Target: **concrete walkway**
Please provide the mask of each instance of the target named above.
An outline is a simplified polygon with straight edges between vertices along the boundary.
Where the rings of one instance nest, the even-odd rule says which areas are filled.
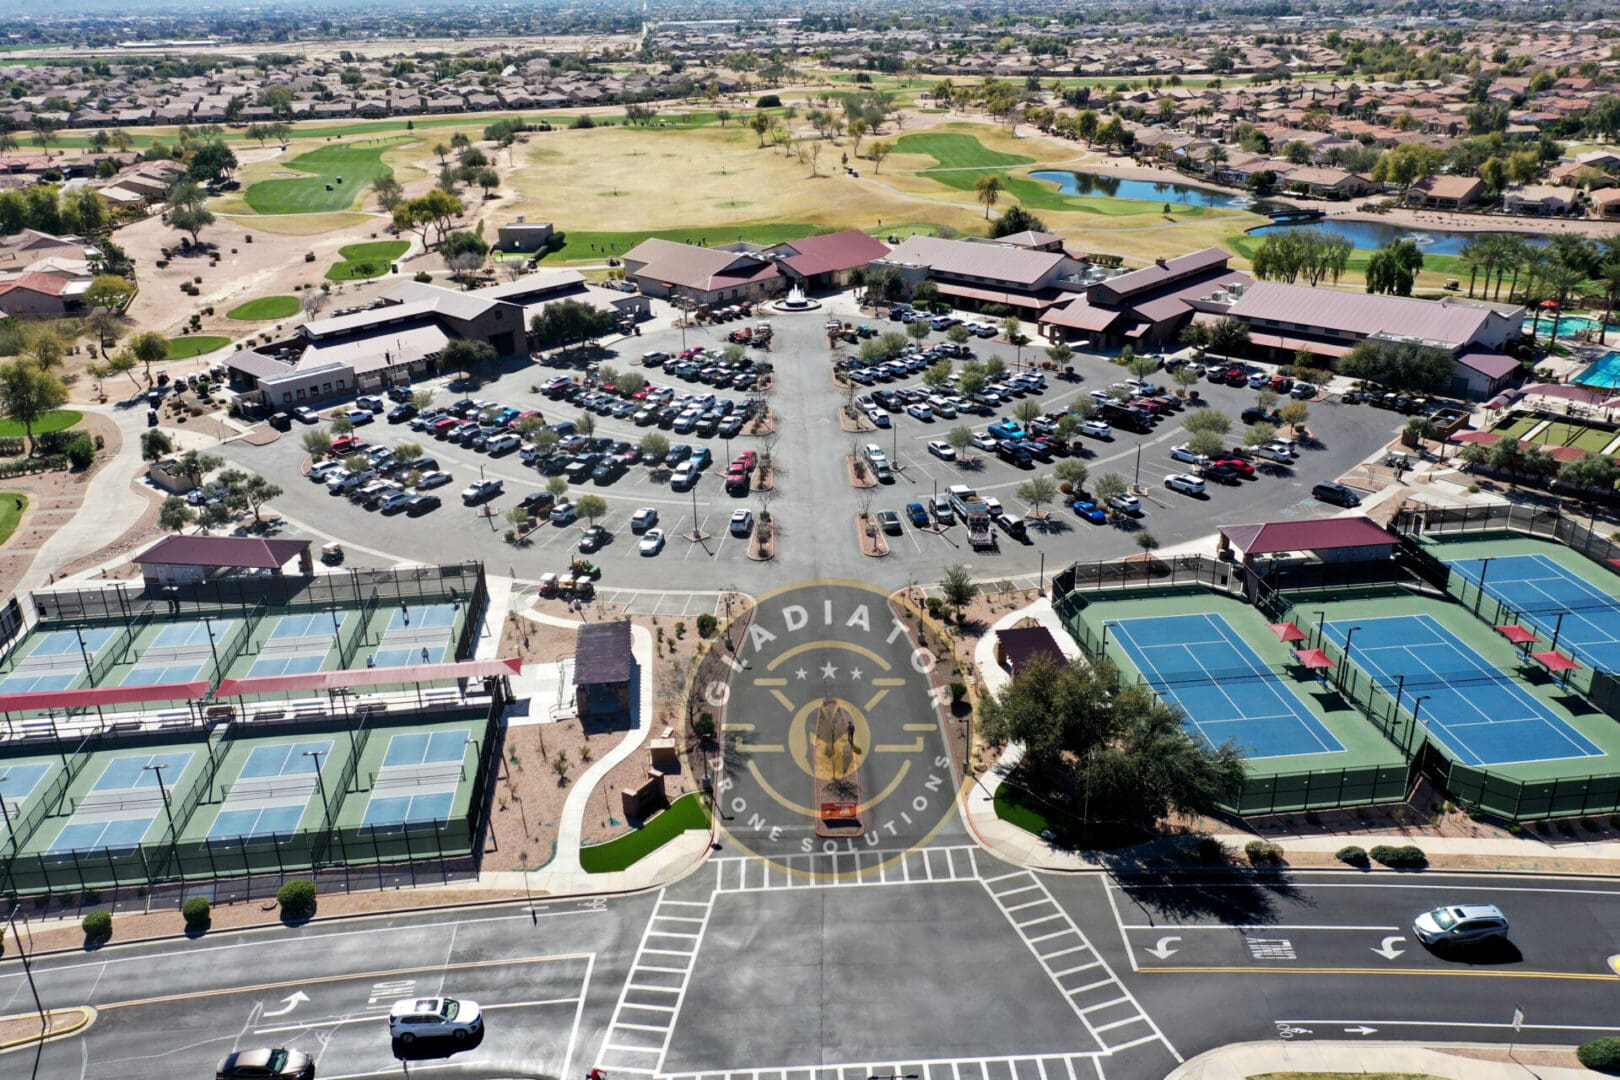
[[[1213,1050],[1181,1065],[1166,1080],[1242,1080],[1269,1073],[1298,1073],[1357,1074],[1373,1072],[1439,1077],[1445,1080],[1576,1080],[1597,1075],[1585,1069],[1483,1060],[1434,1048],[1387,1042],[1333,1042],[1316,1040],[1296,1042],[1257,1042],[1233,1044]]]

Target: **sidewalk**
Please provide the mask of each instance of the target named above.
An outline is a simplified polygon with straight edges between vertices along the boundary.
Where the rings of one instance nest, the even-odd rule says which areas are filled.
[[[1518,1064],[1480,1059],[1429,1047],[1383,1042],[1278,1041],[1233,1044],[1213,1050],[1181,1065],[1166,1080],[1243,1080],[1268,1073],[1333,1074],[1379,1073],[1437,1077],[1446,1080],[1577,1080],[1597,1075],[1581,1067]],[[1539,1046],[1525,1049],[1525,1057],[1549,1049]],[[1460,1049],[1483,1044],[1457,1044]]]

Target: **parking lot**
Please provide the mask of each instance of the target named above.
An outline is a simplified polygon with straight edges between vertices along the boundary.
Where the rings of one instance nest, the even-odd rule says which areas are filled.
[[[635,464],[606,484],[587,479],[569,485],[568,498],[599,494],[607,504],[605,545],[586,556],[602,567],[598,590],[653,590],[684,598],[656,601],[660,608],[711,606],[713,591],[818,578],[851,578],[888,586],[936,582],[946,566],[966,562],[980,580],[1017,579],[1052,571],[1076,559],[1104,559],[1136,552],[1138,530],[1147,529],[1164,547],[1205,535],[1223,524],[1340,512],[1311,498],[1312,484],[1337,477],[1389,440],[1402,418],[1386,411],[1325,401],[1313,402],[1308,426],[1316,439],[1291,467],[1258,462],[1255,477],[1211,485],[1197,498],[1166,489],[1164,479],[1190,468],[1167,453],[1188,437],[1181,423],[1191,410],[1171,413],[1141,436],[1115,428],[1112,439],[1077,438],[1072,446],[1093,477],[1112,472],[1141,487],[1141,513],[1098,525],[1076,516],[1061,498],[1024,544],[1002,534],[998,551],[973,552],[961,524],[935,532],[904,524],[883,559],[864,556],[857,543],[855,516],[864,507],[897,512],[963,483],[1000,502],[1010,516],[1028,511],[1015,492],[1032,476],[1050,474],[1057,459],[1020,468],[979,449],[952,463],[930,454],[926,446],[960,423],[979,431],[1026,400],[1052,412],[1124,378],[1127,372],[1103,358],[1075,354],[1076,382],[1049,376],[1044,389],[1001,406],[995,415],[924,421],[900,412],[886,429],[853,434],[841,430],[837,414],[848,394],[833,381],[824,323],[833,316],[887,330],[899,325],[858,314],[848,296],[839,296],[812,313],[762,312],[750,320],[679,330],[660,322],[597,357],[625,372],[646,351],[678,352],[697,345],[720,351],[731,330],[768,319],[775,331],[771,349],[747,352],[774,365],[775,491],[765,502],[757,494],[727,495],[722,477],[728,464],[763,441],[747,434],[725,439],[661,429],[669,442],[707,450],[712,459],[690,491],[673,490],[665,474]],[[300,476],[303,425],[263,448],[232,441],[222,451],[230,461],[263,473],[286,489],[274,505],[295,528],[352,545],[356,555],[429,562],[477,558],[526,580],[570,569],[586,521],[541,526],[521,545],[505,542],[506,513],[527,494],[544,491],[550,478],[512,453],[494,456],[386,421],[384,414],[355,432],[371,444],[418,443],[452,479],[434,491],[444,505],[419,516],[366,509]],[[441,408],[465,396],[522,411],[539,410],[548,423],[577,420],[581,406],[550,400],[540,389],[554,377],[581,375],[581,368],[541,363],[497,377],[465,394],[430,385]],[[727,527],[737,508],[770,512],[777,527],[777,558],[768,566],[750,558],[750,542]],[[884,448],[893,466],[893,482],[863,491],[851,487],[845,460],[870,441]],[[1234,418],[1234,443],[1242,431],[1239,413],[1255,401],[1251,389],[1199,382],[1200,399]],[[742,406],[749,395],[637,367],[654,387],[670,387],[677,395],[711,393]],[[999,355],[1014,372],[1042,356],[1041,348],[974,339],[969,346],[980,360]],[[642,507],[654,509],[668,540],[657,554],[642,554],[630,517]],[[630,417],[594,416],[594,437],[636,445],[653,426],[637,426]],[[502,492],[476,505],[463,505],[460,493],[477,480],[501,480]],[[917,374],[858,391],[921,385]],[[946,340],[932,332],[925,345]]]

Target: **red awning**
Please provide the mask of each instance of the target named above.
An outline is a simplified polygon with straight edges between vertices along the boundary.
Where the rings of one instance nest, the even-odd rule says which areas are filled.
[[[1517,624],[1506,624],[1493,627],[1511,642],[1515,644],[1523,644],[1537,640],[1538,635],[1524,626]]]
[[[1534,659],[1542,663],[1549,671],[1558,672],[1576,669],[1582,667],[1578,662],[1554,650],[1528,654]]]
[[[209,680],[145,685],[97,687],[67,690],[40,691],[0,695],[0,712],[16,712],[79,708],[105,707],[155,701],[186,701],[201,698],[211,685]]]
[[[1308,636],[1292,622],[1268,624],[1268,628],[1278,635],[1279,641],[1286,642],[1305,640]]]
[[[1308,649],[1306,650],[1295,650],[1293,655],[1308,669],[1331,669],[1337,665],[1320,649]]]
[[[368,686],[436,682],[456,679],[514,675],[521,671],[523,660],[518,657],[500,659],[339,670],[301,674],[223,680],[215,696],[221,698],[290,691],[316,691],[345,689]]]

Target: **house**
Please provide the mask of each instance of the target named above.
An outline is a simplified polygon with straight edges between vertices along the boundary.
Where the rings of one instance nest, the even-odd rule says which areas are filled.
[[[785,291],[787,279],[775,262],[765,257],[757,247],[743,243],[714,249],[650,237],[624,255],[625,279],[634,282],[643,295],[686,302],[695,305],[709,305],[762,298]]]
[[[847,285],[853,272],[888,254],[890,247],[858,228],[843,231],[812,236],[777,245],[766,252],[767,256],[776,260],[787,276],[809,290],[840,288]]]
[[[549,305],[565,300],[573,300],[619,316],[624,326],[652,317],[649,297],[590,284],[579,271],[564,269],[553,269],[531,273],[512,281],[474,290],[471,294],[520,306],[523,324],[526,328]]]
[[[923,280],[932,280],[941,294],[964,306],[998,305],[1016,310],[1022,315],[1036,317],[1066,296],[1064,283],[1078,287],[1084,264],[1062,252],[1030,250],[989,241],[956,240],[917,235],[908,238],[871,266],[895,268],[913,286]]]
[[[1547,185],[1513,185],[1503,191],[1503,209],[1510,214],[1533,216],[1564,216],[1570,214],[1577,204],[1578,190]]]
[[[1198,311],[1219,311],[1221,302],[1231,295],[1238,295],[1254,281],[1248,274],[1228,268],[1229,255],[1217,247],[1172,259],[1159,259],[1151,266],[1092,283],[1076,298],[1047,310],[1039,319],[1040,334],[1058,342],[1084,338],[1095,348],[1113,350],[1128,344],[1137,349],[1172,344]]]
[[[1357,562],[1389,559],[1399,542],[1396,536],[1366,517],[1357,515],[1309,520],[1220,526],[1217,552],[1235,552],[1244,566],[1252,568],[1258,558],[1279,559],[1307,558],[1322,562]]]
[[[1406,205],[1414,208],[1447,211],[1459,211],[1475,206],[1485,197],[1486,187],[1480,178],[1455,175],[1431,175],[1418,180],[1407,189],[1404,198]]]
[[[309,540],[200,535],[174,535],[165,537],[133,558],[148,585],[174,585],[197,584],[241,571],[281,576],[288,563],[298,559],[298,573],[306,575],[314,573]]]
[[[48,273],[30,271],[0,282],[0,314],[10,317],[63,317],[82,313],[84,309],[84,295],[92,282],[86,278],[71,278]]]
[[[520,216],[515,223],[499,226],[496,248],[502,252],[515,253],[530,253],[540,251],[546,248],[554,232],[553,225],[549,223],[526,223]]]
[[[1591,217],[1606,220],[1620,220],[1620,188],[1610,188],[1594,191],[1590,197],[1590,208],[1589,213]]]
[[[1473,400],[1484,400],[1494,396],[1508,386],[1521,369],[1521,364],[1515,358],[1498,353],[1470,350],[1457,355],[1451,384],[1447,390],[1448,394]]]
[[[1293,170],[1287,177],[1286,186],[1289,190],[1302,191],[1321,198],[1336,199],[1346,199],[1376,194],[1381,190],[1380,185],[1368,178],[1342,169],[1329,167],[1303,167]]]
[[[582,623],[577,630],[573,669],[577,715],[583,720],[604,715],[628,719],[632,708],[631,687],[637,670],[631,646],[631,623],[627,620]]]

